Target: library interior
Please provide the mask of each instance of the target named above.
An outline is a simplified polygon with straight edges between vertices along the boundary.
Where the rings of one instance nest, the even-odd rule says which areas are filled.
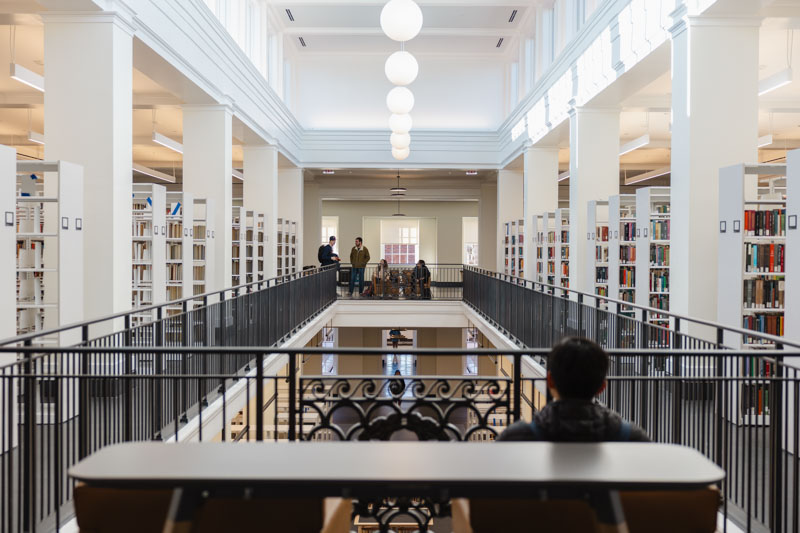
[[[264,531],[295,533],[475,533],[540,532],[788,533],[800,531],[800,278],[800,180],[800,105],[800,0],[0,0],[0,56],[10,70],[0,76],[0,433],[0,533],[81,533]]]

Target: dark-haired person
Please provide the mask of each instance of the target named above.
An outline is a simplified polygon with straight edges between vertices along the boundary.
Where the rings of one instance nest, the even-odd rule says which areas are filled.
[[[609,359],[605,351],[594,342],[585,339],[569,337],[562,340],[552,348],[547,360],[547,383],[554,400],[535,414],[531,422],[519,421],[507,428],[499,437],[499,441],[552,441],[575,442],[625,441],[651,441],[643,429],[622,419],[619,415],[595,402],[595,397],[605,390]]]
[[[364,271],[370,259],[369,250],[363,244],[363,240],[360,236],[355,239],[355,246],[351,249],[350,260],[352,267],[349,286],[349,295],[352,296],[354,290],[356,277],[359,281],[359,294],[363,293],[364,289]]]
[[[431,299],[431,291],[430,287],[431,275],[429,270],[425,264],[424,260],[420,259],[412,272],[412,294],[416,295],[418,298],[427,299]]]
[[[340,261],[339,256],[334,252],[334,248],[336,241],[336,236],[330,236],[328,245],[322,245],[318,251],[318,259],[322,267],[335,264]]]

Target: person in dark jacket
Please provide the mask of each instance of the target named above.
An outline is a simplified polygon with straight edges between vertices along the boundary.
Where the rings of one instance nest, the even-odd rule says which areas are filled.
[[[412,272],[412,284],[413,288],[412,293],[413,294],[420,298],[427,299],[431,299],[431,293],[430,284],[431,274],[424,261],[420,259]]]
[[[334,248],[336,240],[336,236],[331,236],[328,244],[323,246],[319,253],[319,259],[322,267],[330,265],[337,264],[340,260],[338,256],[334,251]]]
[[[602,348],[590,340],[572,337],[561,340],[549,353],[547,363],[547,383],[554,400],[535,414],[532,422],[518,421],[508,428],[498,437],[499,441],[552,441],[575,442],[628,441],[650,442],[650,438],[642,428],[624,421],[619,415],[595,402],[594,398],[604,390],[607,384],[606,377],[609,363],[608,356]]]

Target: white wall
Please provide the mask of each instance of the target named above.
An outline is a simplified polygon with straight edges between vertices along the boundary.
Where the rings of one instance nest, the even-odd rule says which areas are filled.
[[[420,257],[428,263],[449,263],[460,264],[462,260],[462,218],[466,216],[478,216],[478,202],[403,202],[400,209],[409,217],[418,217],[422,219],[420,225]],[[322,216],[339,216],[339,243],[341,257],[346,261],[356,236],[363,236],[365,245],[369,248],[372,256],[372,262],[376,262],[380,256],[380,217],[389,217],[396,212],[397,206],[396,202],[378,201],[373,202],[351,201],[322,201]],[[428,255],[434,252],[431,243],[435,241],[435,257]],[[435,226],[435,233],[434,237],[428,236]]]
[[[385,103],[386,94],[393,87],[384,74],[384,55],[365,55],[352,57],[320,56],[312,58],[299,58],[293,63],[295,76],[293,96],[293,110],[297,119],[305,128],[318,129],[341,128],[386,128],[388,137],[388,119],[390,114]],[[421,56],[417,57],[420,67],[419,78],[409,87],[414,94],[416,103],[411,113],[415,129],[446,128],[493,129],[499,127],[504,118],[505,65],[499,62],[477,58],[445,58]]]

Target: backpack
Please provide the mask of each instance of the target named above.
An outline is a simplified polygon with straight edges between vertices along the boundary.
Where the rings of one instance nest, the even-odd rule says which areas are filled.
[[[321,264],[323,261],[323,255],[326,244],[325,246],[324,244],[320,246],[318,250],[318,262]]]

